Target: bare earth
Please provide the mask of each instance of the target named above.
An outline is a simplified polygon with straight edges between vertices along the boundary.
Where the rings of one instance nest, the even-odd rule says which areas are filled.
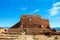
[[[60,36],[55,35],[50,37],[43,35],[14,35],[4,34],[0,34],[0,40],[60,40]],[[57,38],[56,39],[56,37],[57,37]]]

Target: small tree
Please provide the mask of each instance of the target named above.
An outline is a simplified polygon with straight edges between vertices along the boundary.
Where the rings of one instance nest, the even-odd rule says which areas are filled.
[[[3,29],[1,26],[0,29]]]
[[[56,35],[55,40],[58,40],[58,37]]]
[[[55,32],[57,31],[55,29],[51,29]]]
[[[49,32],[45,32],[45,35],[49,35]]]

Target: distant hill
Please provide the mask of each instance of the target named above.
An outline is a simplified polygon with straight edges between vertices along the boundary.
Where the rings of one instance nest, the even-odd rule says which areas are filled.
[[[0,29],[3,29],[3,27],[0,27]]]
[[[60,31],[60,27],[56,27],[51,29],[57,29],[55,30]]]
[[[7,28],[11,28],[9,27],[0,27],[0,29]]]

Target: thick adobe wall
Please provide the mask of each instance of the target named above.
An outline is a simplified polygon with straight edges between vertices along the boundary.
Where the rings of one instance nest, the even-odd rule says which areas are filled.
[[[43,19],[38,15],[23,15],[21,18],[20,24],[23,25],[24,28],[49,28],[50,30],[49,21],[48,19]]]
[[[20,18],[22,19],[16,24],[11,27],[12,28],[41,28],[45,29],[46,28],[50,29],[49,20],[47,19],[43,19],[38,15],[24,15]]]
[[[50,27],[49,20],[47,19],[44,19],[40,20],[40,21],[42,28],[46,28],[49,29]]]

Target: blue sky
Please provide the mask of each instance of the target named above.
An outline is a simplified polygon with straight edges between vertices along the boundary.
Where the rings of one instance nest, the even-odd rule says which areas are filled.
[[[53,27],[60,27],[60,0],[0,0],[0,27],[10,27],[17,23],[20,19],[20,17],[24,14],[36,14],[41,15],[42,18],[46,18],[49,19],[50,26]]]

